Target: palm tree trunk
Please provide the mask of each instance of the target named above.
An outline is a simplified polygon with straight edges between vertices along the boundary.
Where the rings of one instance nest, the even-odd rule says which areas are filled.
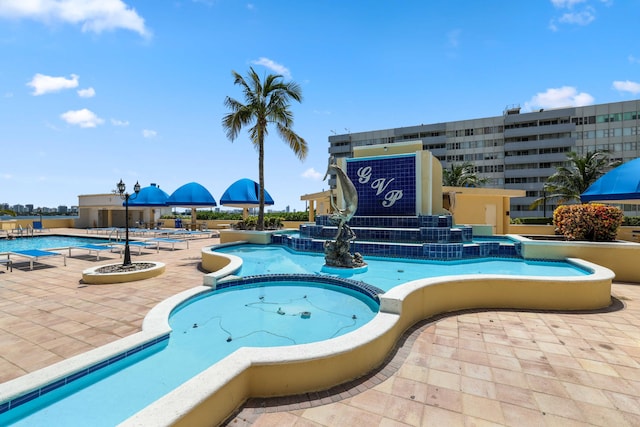
[[[257,229],[261,231],[264,230],[264,187],[265,189],[264,180],[264,137],[261,133],[259,136],[259,207]]]

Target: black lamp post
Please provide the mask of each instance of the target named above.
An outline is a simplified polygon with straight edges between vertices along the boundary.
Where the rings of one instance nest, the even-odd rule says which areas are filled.
[[[131,265],[131,261],[129,243],[129,224],[128,205],[130,199],[135,199],[140,191],[140,186],[138,182],[134,185],[134,194],[130,194],[125,192],[126,188],[125,184],[121,179],[117,186],[117,190],[120,196],[125,202],[125,246],[123,266]]]

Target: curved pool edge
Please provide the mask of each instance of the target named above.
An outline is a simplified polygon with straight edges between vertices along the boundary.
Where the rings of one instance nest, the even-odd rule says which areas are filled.
[[[322,342],[293,346],[266,348],[242,348],[238,350],[125,421],[122,426],[157,425],[194,426],[216,425],[223,422],[249,398],[281,396],[323,390],[365,375],[382,364],[404,332],[417,322],[445,313],[463,309],[589,310],[607,307],[611,302],[611,285],[615,275],[611,270],[580,259],[571,258],[567,260],[593,273],[587,276],[557,277],[486,275],[447,276],[417,280],[400,285],[380,296],[381,308],[373,320],[351,333]]]
[[[235,242],[205,247],[201,249],[202,268],[210,273],[205,274],[203,278],[203,285],[213,287],[215,287],[218,281],[239,271],[242,266],[243,262],[242,258],[234,255],[215,252],[217,248],[249,243],[245,241],[243,242]]]

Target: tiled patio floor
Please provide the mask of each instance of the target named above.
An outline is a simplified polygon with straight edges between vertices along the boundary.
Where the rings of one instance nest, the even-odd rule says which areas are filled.
[[[640,284],[615,283],[613,287],[614,303],[610,309],[592,313],[554,313],[499,311],[462,312],[420,323],[408,332],[386,364],[367,377],[329,391],[278,399],[252,399],[227,424],[231,426],[483,426],[498,425],[521,426],[640,426]],[[161,250],[159,254],[149,252],[132,259],[161,261],[167,264],[166,273],[144,281],[113,285],[86,285],[81,283],[81,271],[92,266],[121,261],[118,254],[102,254],[100,262],[78,251],[62,266],[62,259],[48,259],[28,272],[28,263],[17,263],[12,273],[0,268],[0,383],[138,331],[148,310],[169,296],[202,283],[203,272],[198,269],[201,247],[216,243],[217,239],[192,240],[189,249]]]

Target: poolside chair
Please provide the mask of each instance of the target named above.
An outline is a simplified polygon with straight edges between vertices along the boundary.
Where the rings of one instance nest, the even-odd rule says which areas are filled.
[[[147,242],[156,242],[158,245],[158,249],[160,244],[166,244],[171,246],[171,247],[172,252],[175,248],[175,244],[178,243],[185,243],[188,250],[189,246],[189,241],[187,240],[180,239],[176,239],[165,237],[158,237],[147,240]]]
[[[43,225],[41,221],[33,221],[33,230],[39,232],[41,232],[47,230],[48,232],[48,229],[43,227]]]
[[[90,256],[92,252],[96,252],[96,261],[100,261],[100,253],[104,251],[111,251],[113,245],[105,244],[101,245],[95,244],[84,244],[86,245],[73,246],[68,248],[69,252],[69,257],[71,257],[71,249],[81,249],[88,250]]]
[[[62,256],[64,261],[64,265],[66,266],[66,256],[63,254],[57,252],[47,251],[36,249],[29,250],[20,250],[8,252],[7,255],[8,259],[11,255],[15,255],[27,258],[30,264],[30,270],[33,270],[33,265],[34,261],[38,262],[42,258],[52,257],[57,256]]]
[[[1,258],[0,260],[0,264],[4,264],[6,265],[6,269],[11,271],[12,273],[13,268],[12,261],[11,259],[7,257],[8,258]]]
[[[130,251],[133,252],[133,248],[138,248],[138,255],[142,255],[141,254],[142,249],[154,249],[159,253],[159,246],[158,242],[144,241],[133,241],[129,240]],[[125,246],[125,242],[120,241],[113,244],[112,248],[118,247],[120,250],[120,256],[122,256],[124,251]]]

